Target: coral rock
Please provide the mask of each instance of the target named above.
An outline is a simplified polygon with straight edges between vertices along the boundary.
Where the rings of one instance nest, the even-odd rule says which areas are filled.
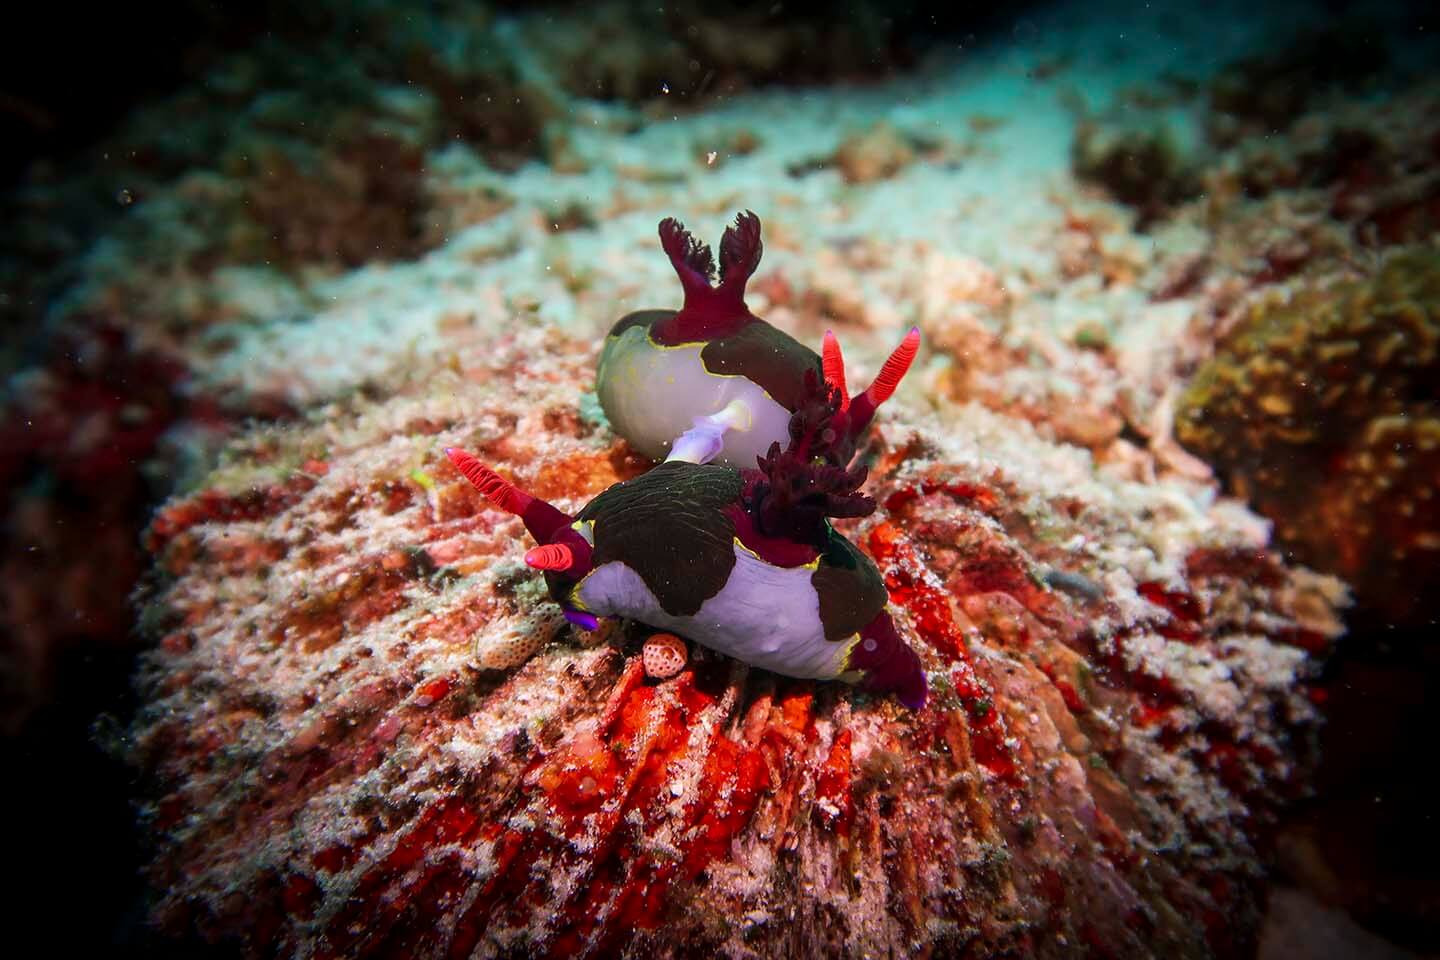
[[[1277,522],[1277,536],[1307,562],[1352,580],[1363,599],[1396,619],[1412,615],[1418,598],[1440,582],[1440,519],[1433,494],[1439,479],[1434,451],[1440,384],[1440,256],[1431,250],[1409,249],[1390,254],[1372,278],[1303,285],[1288,298],[1273,294],[1253,304],[1193,380],[1182,398],[1175,432],[1181,442],[1225,471],[1233,488]]]
[[[1244,133],[1254,132],[1269,135],[1288,127],[1319,95],[1337,89],[1357,89],[1373,78],[1384,64],[1386,52],[1363,23],[1300,31],[1289,44],[1229,63],[1210,81],[1210,137],[1220,142],[1230,142]]]
[[[151,532],[169,574],[150,583],[145,624],[157,643],[140,680],[145,705],[131,738],[154,838],[155,922],[173,934],[230,942],[244,954],[328,957],[602,956],[703,951],[742,955],[1068,955],[1078,942],[1113,956],[1195,956],[1244,950],[1257,932],[1264,829],[1307,772],[1318,714],[1307,695],[1318,651],[1335,635],[1336,586],[1266,554],[1259,525],[1234,504],[1211,506],[1176,484],[1129,484],[1095,471],[1086,454],[977,407],[953,408],[945,425],[884,430],[871,487],[883,508],[847,532],[876,562],[892,596],[897,626],[928,668],[934,697],[916,713],[839,683],[788,680],[719,656],[703,658],[665,684],[646,684],[646,654],[621,633],[589,646],[560,624],[552,641],[501,671],[478,669],[472,649],[492,650],[541,609],[538,575],[524,571],[519,521],[483,507],[439,451],[445,444],[468,444],[518,483],[536,485],[538,463],[553,473],[548,495],[576,507],[620,476],[593,465],[625,462],[618,444],[541,425],[560,422],[591,357],[532,329],[457,360],[465,373],[327,422],[240,440],[204,492],[170,503]],[[286,474],[276,463],[306,464],[323,444],[325,469]],[[396,425],[424,422],[439,432],[395,434]]]
[[[1165,213],[1169,208],[1196,197],[1201,191],[1196,169],[1186,161],[1185,152],[1164,128],[1153,129],[1129,124],[1085,122],[1078,126],[1072,150],[1072,166],[1077,179],[1103,186],[1118,201],[1137,209],[1142,226]]]

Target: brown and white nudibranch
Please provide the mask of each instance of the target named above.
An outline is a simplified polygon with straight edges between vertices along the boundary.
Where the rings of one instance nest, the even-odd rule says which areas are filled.
[[[760,263],[762,250],[760,218],[747,210],[725,231],[719,248],[719,283],[711,247],[696,240],[679,221],[669,217],[659,224],[660,241],[681,282],[685,301],[679,310],[644,310],[624,316],[609,332],[599,363],[596,392],[611,426],[640,453],[653,459],[680,459],[698,463],[714,461],[748,469],[776,442],[786,443],[789,420],[804,398],[806,373],[812,372],[840,391],[842,403],[833,425],[840,435],[831,447],[838,463],[847,463],[879,406],[891,396],[919,351],[920,333],[913,327],[888,359],[872,385],[853,399],[848,396],[838,340],[827,331],[823,357],[750,312],[744,300],[745,285]]]
[[[671,460],[602,492],[573,517],[521,491],[467,453],[448,447],[447,456],[490,502],[519,517],[539,544],[524,556],[527,564],[544,572],[551,595],[572,622],[593,630],[601,617],[622,617],[677,634],[746,662],[790,677],[844,680],[895,696],[914,710],[925,703],[927,684],[919,659],[898,634],[888,611],[888,591],[875,564],[832,527],[827,518],[865,516],[875,509],[874,501],[858,492],[867,470],[835,465],[825,442],[840,411],[838,391],[820,389],[813,373],[806,378],[810,401],[799,401],[787,450],[774,443],[755,469],[739,470],[723,465]]]

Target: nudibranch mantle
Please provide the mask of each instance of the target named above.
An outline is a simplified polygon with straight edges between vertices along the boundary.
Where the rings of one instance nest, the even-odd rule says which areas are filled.
[[[747,210],[725,231],[720,247],[719,283],[712,283],[716,271],[712,252],[671,217],[658,226],[662,245],[681,282],[685,300],[680,310],[645,310],[629,314],[614,325],[602,350],[597,377],[597,395],[611,426],[641,454],[657,460],[672,456],[697,462],[713,460],[739,468],[749,468],[776,442],[786,444],[789,419],[804,400],[806,376],[822,377],[842,393],[843,414],[836,425],[848,443],[836,445],[838,460],[845,462],[879,407],[893,392],[919,350],[919,330],[912,329],[886,363],[873,385],[851,401],[846,391],[838,341],[827,333],[824,359],[786,333],[750,313],[743,291],[763,255],[760,219]]]

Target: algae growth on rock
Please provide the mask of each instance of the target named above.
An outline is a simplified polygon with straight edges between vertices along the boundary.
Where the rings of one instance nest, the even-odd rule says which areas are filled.
[[[1293,291],[1259,299],[1218,343],[1215,357],[1200,369],[1182,397],[1176,437],[1224,471],[1237,494],[1277,521],[1277,536],[1305,562],[1354,582],[1392,617],[1403,620],[1423,615],[1425,597],[1440,581],[1440,417],[1440,254],[1428,249],[1401,249],[1385,255],[1370,276],[1309,281]]]

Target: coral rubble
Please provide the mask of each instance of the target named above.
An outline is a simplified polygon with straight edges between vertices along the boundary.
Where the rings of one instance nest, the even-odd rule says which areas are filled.
[[[1114,123],[1083,122],[1078,126],[1071,160],[1078,180],[1100,184],[1118,201],[1136,209],[1142,226],[1179,204],[1195,198],[1201,192],[1194,161],[1163,129],[1155,130]]]

